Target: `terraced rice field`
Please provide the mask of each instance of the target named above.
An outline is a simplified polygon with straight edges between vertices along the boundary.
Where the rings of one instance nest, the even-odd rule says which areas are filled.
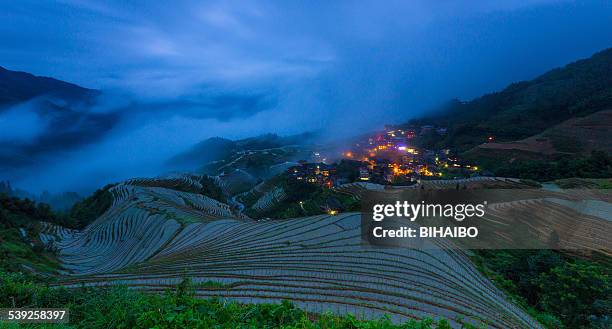
[[[60,252],[60,259],[64,264],[65,269],[78,273],[93,273],[103,271],[113,271],[149,258],[167,243],[174,235],[179,233],[182,227],[190,223],[208,221],[223,218],[236,218],[228,205],[202,195],[174,190],[161,187],[146,187],[134,185],[132,180],[114,187],[110,191],[114,197],[113,204],[109,210],[82,231],[72,231],[49,227],[41,235],[41,241],[59,240],[56,245]]]
[[[267,192],[262,196],[253,204],[252,209],[256,211],[264,211],[271,208],[278,203],[283,201],[287,197],[283,189],[283,188],[277,187]]]
[[[586,191],[583,196],[579,191],[572,191],[570,199],[557,197],[552,192],[548,192],[540,198],[527,199],[496,203],[490,205],[484,218],[501,228],[496,232],[498,241],[508,239],[506,227],[520,228],[521,234],[537,236],[540,241],[546,241],[551,238],[551,233],[556,232],[559,240],[558,247],[569,251],[583,252],[596,251],[612,256],[612,245],[609,240],[609,236],[612,235],[612,220],[610,216],[612,205],[610,195],[605,193],[590,195]],[[512,245],[517,245],[517,243],[508,243]]]
[[[348,194],[359,200],[366,191],[379,191],[405,189],[414,189],[422,187],[426,189],[455,189],[458,184],[460,188],[481,188],[485,187],[490,188],[524,188],[529,186],[522,183],[519,179],[498,177],[475,177],[471,178],[448,180],[421,180],[418,184],[407,186],[388,186],[367,182],[359,182],[344,184],[335,188],[337,192]]]
[[[418,250],[397,248],[383,249],[362,244],[359,213],[258,222],[234,216],[227,205],[199,195],[164,188],[136,186],[124,182],[111,190],[116,200],[111,209],[83,231],[59,231],[57,245],[63,265],[71,274],[61,283],[68,286],[125,284],[135,289],[160,292],[175,285],[188,276],[198,284],[197,295],[203,297],[218,297],[250,303],[289,301],[310,312],[352,313],[364,318],[373,318],[388,314],[397,322],[412,318],[443,317],[450,319],[456,327],[459,319],[466,319],[474,323],[485,322],[492,328],[540,328],[539,324],[505,298],[504,294],[479,273],[463,251],[435,248]],[[45,234],[56,234],[52,227]],[[203,284],[210,281],[216,284]]]
[[[214,176],[215,181],[221,188],[226,195],[234,195],[243,192],[247,191],[257,184],[257,179],[253,176],[245,171],[237,169],[230,173],[217,176]]]
[[[419,187],[422,185],[427,189],[449,189],[455,188],[458,184],[462,189],[464,185],[467,188],[480,188],[484,187],[491,188],[508,188],[529,187],[522,183],[520,179],[499,177],[472,177],[472,178],[445,180],[421,180]]]

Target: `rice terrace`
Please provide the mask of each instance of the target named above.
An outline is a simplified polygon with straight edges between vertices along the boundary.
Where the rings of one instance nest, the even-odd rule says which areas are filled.
[[[23,1],[0,1],[0,245],[0,329],[129,329],[133,328],[274,329],[612,329],[612,38],[612,7],[607,1],[358,1],[180,0],[172,2],[99,0]]]

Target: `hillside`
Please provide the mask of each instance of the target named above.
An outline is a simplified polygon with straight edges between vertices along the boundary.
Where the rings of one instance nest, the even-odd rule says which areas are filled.
[[[197,167],[209,162],[214,161],[222,160],[237,150],[237,146],[235,142],[231,140],[219,137],[213,137],[200,142],[191,147],[190,149],[171,158],[167,161],[167,165],[174,167]]]
[[[453,327],[459,327],[458,318],[473,323],[487,322],[489,328],[539,328],[539,324],[511,298],[497,288],[473,261],[471,253],[449,248],[441,241],[427,241],[425,248],[377,248],[364,245],[361,240],[360,214],[349,212],[333,216],[325,215],[279,220],[250,220],[228,205],[197,193],[202,189],[198,176],[184,175],[157,179],[133,179],[111,187],[112,205],[105,213],[81,231],[66,230],[52,225],[44,225],[40,239],[46,243],[51,242],[57,249],[62,269],[70,272],[56,284],[68,287],[126,285],[131,288],[152,292],[161,292],[175,287],[188,277],[194,284],[194,297],[214,297],[251,304],[272,303],[288,300],[309,313],[355,314],[360,317],[375,318],[388,314],[395,323],[411,319],[447,317]],[[572,195],[544,190],[524,189],[522,195],[530,197],[493,203],[489,205],[491,219],[503,226],[518,222],[533,221],[534,216],[540,218],[530,234],[550,234],[550,225],[564,225],[575,220],[601,225],[601,213],[597,202],[563,201],[565,197],[589,199],[595,195],[588,191]],[[472,189],[485,187],[532,188],[519,180],[490,177],[480,177],[459,181],[427,181],[427,189],[453,189],[458,182]],[[365,190],[386,191],[381,185],[371,184],[348,184],[337,191],[358,199]],[[584,225],[575,229],[569,238],[561,236],[560,244],[570,245],[588,240],[593,227]],[[545,219],[551,211],[560,215],[558,223],[547,223]],[[528,216],[517,218],[517,211]],[[606,229],[595,231],[605,236]],[[227,178],[217,177],[222,184]],[[509,281],[500,281],[506,287]],[[503,230],[498,232],[505,239]]]
[[[46,77],[39,77],[28,73],[12,71],[0,67],[0,131],[0,164],[1,180],[9,179],[13,181],[30,170],[37,170],[55,158],[64,156],[66,152],[96,142],[120,121],[120,115],[117,111],[100,112],[91,110],[98,100],[99,91],[85,88],[66,82]],[[76,199],[72,196],[58,198],[56,205],[67,207]],[[24,132],[28,132],[28,138],[14,138]],[[52,203],[56,200],[44,200]]]
[[[528,152],[536,153],[547,156],[558,154],[570,154],[587,155],[596,150],[601,150],[612,154],[612,141],[609,137],[612,132],[612,110],[604,110],[582,117],[572,118],[552,127],[537,135],[518,141],[502,143],[498,142],[488,143],[484,143],[478,146],[479,149],[494,150],[501,153],[505,150],[518,150]]]
[[[40,238],[41,228],[44,224],[39,223],[43,220],[57,224],[64,224],[63,220],[51,211],[48,205],[34,202],[28,199],[21,199],[9,196],[0,192],[0,272],[8,271],[13,272],[21,271],[35,273],[47,276],[55,274],[59,265],[53,254]]]
[[[239,302],[262,308],[288,300],[312,317],[327,312],[343,316],[353,314],[359,318],[376,319],[387,314],[395,324],[414,319],[447,318],[453,328],[460,328],[463,321],[473,324],[487,323],[488,328],[540,328],[543,320],[552,328],[556,320],[530,310],[521,299],[505,290],[511,283],[491,274],[483,265],[500,271],[508,268],[508,263],[496,263],[497,254],[474,260],[474,253],[452,248],[444,241],[425,241],[423,248],[378,248],[362,244],[360,214],[352,212],[279,220],[253,220],[243,215],[237,208],[204,195],[208,194],[227,201],[241,183],[224,176],[174,175],[155,179],[139,178],[108,186],[101,190],[110,197],[110,206],[99,215],[92,214],[88,225],[80,231],[35,220],[18,221],[2,219],[0,223],[8,224],[1,245],[10,256],[6,264],[29,264],[28,271],[57,273],[51,286],[74,288],[69,291],[58,289],[58,293],[75,295],[100,296],[117,291],[120,295],[107,297],[122,301],[127,295],[122,289],[99,289],[122,284],[137,291],[160,293],[183,287],[186,277],[192,283],[190,296],[200,298],[219,298],[219,303]],[[454,189],[458,182],[470,189],[491,188],[521,189],[530,198],[489,204],[491,215],[502,226],[555,212],[561,217],[560,223],[575,221],[601,223],[601,202],[564,201],[564,193],[533,189],[520,180],[495,177],[478,177],[462,180],[434,180],[426,182],[425,189]],[[359,200],[366,190],[396,192],[368,182],[343,185],[336,191]],[[55,220],[44,206],[35,207],[30,203],[6,199],[29,218]],[[46,251],[35,251],[19,237],[19,226],[33,224],[32,229],[26,229],[28,239],[57,252],[56,257]],[[562,235],[560,243],[580,243],[593,232],[590,225],[581,225],[567,241]],[[532,225],[533,233],[550,235],[550,226]],[[264,182],[250,190],[258,193],[253,199],[264,197]],[[573,196],[588,200],[596,194],[585,191]],[[609,228],[596,230],[600,242]],[[517,211],[534,216],[517,218]],[[540,275],[524,270],[517,275]],[[586,307],[599,304],[586,300]],[[209,186],[213,179],[220,187]],[[567,266],[559,260],[554,266]],[[540,256],[528,254],[531,259]]]
[[[74,84],[47,77],[39,77],[26,72],[12,71],[4,68],[0,66],[0,106],[22,102],[39,96],[46,95],[69,99],[77,99],[89,95],[93,95],[97,93],[95,90],[84,88]]]
[[[228,163],[239,158],[243,158],[244,153],[257,154],[268,154],[267,151],[275,149],[278,151],[283,148],[296,145],[304,145],[313,141],[315,134],[310,132],[286,136],[280,136],[276,134],[267,134],[233,141],[225,138],[217,137],[210,138],[196,144],[186,151],[178,154],[174,156],[167,161],[167,165],[174,168],[193,169],[207,167],[204,171],[208,173],[216,173],[217,165],[224,166]],[[277,164],[277,161],[272,160],[267,166]],[[258,162],[257,158],[250,162]],[[262,168],[256,168],[259,172]]]
[[[461,154],[464,158],[477,163],[483,168],[498,175],[545,181],[567,178],[608,178],[612,176],[612,145],[609,137],[612,132],[612,111],[600,111],[588,116],[573,118],[546,130],[541,133],[519,141],[509,142],[484,143]]]
[[[570,119],[585,116],[603,110],[612,109],[612,49],[606,49],[587,59],[577,61],[560,68],[554,69],[532,80],[514,83],[501,91],[483,96],[467,102],[454,101],[442,110],[424,118],[412,121],[413,124],[430,124],[448,127],[448,135],[432,140],[430,143],[449,147],[464,151],[472,148],[486,141],[488,136],[493,136],[497,142],[510,142],[524,139],[541,133],[545,130]]]
[[[612,174],[612,143],[609,137],[612,133],[612,110],[604,110],[582,117],[577,117],[569,119],[538,134],[518,141],[483,143],[463,153],[463,157],[478,163],[481,167],[493,172],[498,175],[533,179],[542,181],[573,177],[588,178],[609,178]]]
[[[62,267],[73,274],[60,280],[60,284],[72,287],[122,284],[147,291],[161,292],[178,284],[187,276],[192,279],[197,297],[215,297],[252,304],[289,300],[308,312],[319,313],[329,310],[336,314],[350,313],[369,318],[376,318],[388,313],[394,322],[431,317],[446,317],[455,327],[460,317],[474,323],[485,321],[492,328],[526,327],[535,328],[540,326],[530,316],[506,299],[505,295],[480,273],[464,252],[431,246],[425,250],[403,249],[379,249],[362,245],[361,240],[359,213],[347,213],[336,216],[325,215],[274,221],[254,221],[236,214],[228,205],[188,191],[199,183],[191,175],[171,179],[130,180],[112,187],[113,205],[100,217],[82,231],[66,231],[49,226],[40,237],[45,241],[55,241]],[[537,207],[556,206],[543,203]]]

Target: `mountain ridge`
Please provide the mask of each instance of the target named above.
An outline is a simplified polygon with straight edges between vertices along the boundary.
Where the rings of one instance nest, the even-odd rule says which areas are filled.
[[[202,166],[208,162],[222,160],[234,152],[251,150],[254,151],[281,147],[296,144],[303,144],[313,139],[317,134],[313,132],[306,132],[298,134],[283,136],[273,133],[269,133],[237,140],[233,140],[221,137],[211,137],[199,142],[195,144],[187,150],[172,157],[167,161],[167,165],[184,167],[193,166]]]
[[[571,118],[585,116],[601,110],[612,109],[612,47],[593,54],[590,58],[575,61],[564,66],[550,70],[531,80],[516,82],[497,92],[487,94],[468,101],[453,100],[448,105],[429,115],[411,120],[409,124],[418,125],[431,124],[448,127],[448,132],[446,136],[431,139],[428,146],[436,145],[454,148],[460,151],[466,151],[486,141],[488,137],[493,137],[496,141],[507,142],[528,138]]]
[[[0,65],[0,106],[14,104],[32,99],[39,96],[46,95],[50,95],[70,99],[80,99],[89,96],[93,96],[99,93],[97,90],[87,88],[68,82],[45,76],[37,76],[27,72],[17,71],[10,70]]]

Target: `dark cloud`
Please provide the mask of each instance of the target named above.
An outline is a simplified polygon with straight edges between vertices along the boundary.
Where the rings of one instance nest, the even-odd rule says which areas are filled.
[[[147,115],[153,114],[160,117],[169,116],[179,116],[203,119],[213,119],[221,121],[230,121],[236,119],[250,117],[260,112],[274,109],[278,103],[276,97],[273,93],[243,94],[222,93],[217,95],[201,95],[185,99],[173,100],[160,100],[152,102],[132,103],[118,110],[120,112],[127,112],[133,115],[139,112],[147,113]]]
[[[32,99],[0,112],[0,166],[11,166],[20,176],[0,171],[0,179],[13,178],[24,187],[34,189],[70,189],[83,183],[98,184],[129,177],[156,174],[159,163],[211,136],[238,138],[269,132],[287,135],[313,129],[352,134],[393,121],[402,121],[453,98],[467,99],[502,88],[513,81],[530,79],[547,70],[590,55],[612,44],[612,7],[607,2],[538,0],[518,1],[354,1],[214,1],[178,0],[170,4],[151,1],[117,1],[63,0],[55,2],[25,0],[0,2],[0,66],[51,77],[104,91],[90,107],[54,101],[55,106],[31,106]],[[5,93],[10,101],[15,93]]]

